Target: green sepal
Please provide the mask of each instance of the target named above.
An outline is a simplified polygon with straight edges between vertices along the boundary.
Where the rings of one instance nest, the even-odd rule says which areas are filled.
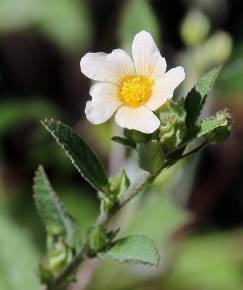
[[[136,143],[131,139],[124,138],[119,136],[114,136],[110,139],[113,141],[122,145],[133,148],[133,150],[136,146]]]
[[[34,189],[34,197],[37,209],[44,223],[48,236],[57,237],[61,237],[70,248],[74,249],[78,247],[79,241],[79,235],[76,223],[74,219],[67,211],[64,207],[61,201],[57,195],[54,191],[52,187],[42,166],[40,166],[36,172],[34,180],[33,191]]]
[[[140,168],[151,173],[151,174],[155,175],[160,171],[162,167],[165,162],[164,155],[161,145],[158,141],[154,140],[152,140],[148,142],[138,143],[137,145],[137,149],[139,164]]]
[[[69,248],[62,238],[63,237],[59,237],[52,245],[48,251],[48,259],[50,267],[50,268],[54,273],[58,273],[68,264],[69,264],[72,259],[73,255],[73,253],[72,249]]]
[[[160,142],[163,146],[166,153],[168,153],[172,151],[182,144],[184,137],[186,136],[187,130],[185,120],[186,122],[186,112],[182,101],[178,101],[176,102],[172,100],[168,100],[157,112],[159,116],[161,122],[159,130],[159,134]]]
[[[44,284],[49,285],[47,284],[51,283],[54,278],[55,275],[54,275],[52,270],[51,269],[47,258],[43,258],[39,264],[37,270],[36,268],[36,273],[41,283]]]
[[[109,190],[109,186],[108,177],[106,172],[102,164],[94,153],[91,149],[78,134],[77,134],[68,126],[59,121],[45,119],[41,123],[51,134],[64,151],[65,153],[82,176],[85,179],[97,190],[105,192]]]
[[[150,140],[153,136],[153,134],[146,134],[139,131],[135,130],[124,129],[124,134],[126,138],[136,144],[141,142],[145,142]]]
[[[71,261],[74,255],[73,254],[73,250],[69,247],[67,245],[62,238],[62,237],[57,238],[57,239],[52,236],[48,236],[48,248],[47,257],[43,258],[39,265],[37,272],[38,275],[41,282],[45,284],[49,284]],[[71,275],[70,277],[67,278],[71,278]]]
[[[125,170],[122,167],[117,175],[110,178],[110,194],[112,194],[115,198],[119,199],[126,191],[130,185],[130,181],[126,174]]]
[[[217,112],[215,116],[212,116],[208,118],[203,119],[197,127],[197,137],[203,137],[210,143],[221,143],[223,142],[230,136],[231,130],[232,119],[231,116],[227,110],[223,110],[225,111],[221,111]]]
[[[195,123],[200,115],[202,109],[205,103],[206,99],[206,98],[214,83],[220,71],[221,67],[216,67],[208,72],[200,78],[196,84],[190,92],[189,92],[184,101],[184,106],[187,113],[186,120],[187,128],[189,129],[194,126]]]
[[[106,233],[104,228],[100,226],[93,226],[88,230],[87,237],[87,242],[89,251],[89,255],[94,255],[98,252],[105,249],[103,248],[107,247],[108,242],[109,244],[109,239]]]

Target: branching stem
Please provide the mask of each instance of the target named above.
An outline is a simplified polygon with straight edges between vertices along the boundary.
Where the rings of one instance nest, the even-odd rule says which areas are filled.
[[[97,225],[106,227],[107,224],[111,221],[112,217],[132,199],[142,191],[143,191],[146,186],[147,185],[152,182],[153,178],[151,174],[147,173],[145,173],[140,179],[131,186],[129,188],[125,193],[124,195],[124,199],[122,200],[111,214],[101,213],[98,217],[95,223],[96,227]],[[66,278],[76,270],[82,261],[86,259],[88,257],[86,253],[86,243],[84,243],[77,254],[76,255],[73,259],[66,267],[48,287],[47,289],[50,290],[61,290],[62,285],[65,283]]]
[[[153,175],[147,172],[146,172],[132,185],[128,189],[124,194],[122,199],[118,205],[114,209],[110,214],[106,213],[100,213],[95,223],[96,226],[102,226],[106,227],[109,223],[114,215],[121,209],[131,200],[146,189],[146,187],[150,185],[154,180],[161,172],[164,169],[170,166],[170,162],[166,162],[163,167],[157,175]],[[85,260],[88,256],[86,252],[87,246],[85,242],[81,247],[79,251],[73,259],[51,284],[48,286],[47,290],[62,290],[66,281],[67,277],[71,274],[76,271],[81,262]],[[193,154],[197,152],[208,144],[205,142],[200,145],[191,151],[181,156],[178,160],[180,160]]]

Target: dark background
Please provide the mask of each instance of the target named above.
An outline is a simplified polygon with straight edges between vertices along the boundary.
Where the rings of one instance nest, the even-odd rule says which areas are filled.
[[[139,28],[148,30],[152,28],[163,54],[167,58],[168,66],[184,64],[189,80],[182,90],[181,95],[192,86],[194,79],[213,65],[224,64],[215,92],[210,97],[209,112],[226,107],[230,108],[233,118],[233,135],[224,145],[206,147],[195,164],[194,174],[188,168],[189,182],[187,177],[180,182],[188,183],[187,192],[179,202],[184,211],[193,213],[193,218],[177,228],[180,237],[192,232],[205,234],[212,231],[227,233],[232,230],[241,228],[243,221],[243,143],[243,101],[243,9],[241,1],[161,1],[157,0],[143,1],[152,19],[144,18],[139,8],[141,4],[138,0],[133,9],[134,19],[124,20],[124,15],[129,14],[131,1],[104,1],[100,0],[80,1],[79,0],[46,2],[46,8],[33,1],[11,1],[1,0],[0,5],[0,32],[0,200],[3,208],[2,212],[12,223],[28,232],[29,238],[38,252],[44,251],[44,231],[34,206],[31,187],[33,174],[39,163],[44,165],[53,183],[77,218],[87,225],[94,219],[98,204],[95,194],[89,186],[82,180],[38,122],[41,118],[50,117],[58,118],[72,126],[94,146],[108,168],[111,161],[109,157],[112,149],[109,139],[112,133],[111,123],[94,128],[85,120],[84,109],[88,97],[89,81],[80,72],[79,62],[82,55],[88,51],[109,51],[119,46],[126,47],[130,40],[130,34],[135,35]],[[210,23],[210,30],[204,39],[189,45],[181,35],[181,27],[190,12],[195,10],[200,11]],[[225,31],[233,46],[224,43],[212,44],[216,52],[214,57],[200,54],[200,49],[208,39],[220,31]],[[120,27],[130,27],[127,40]],[[225,57],[218,57],[224,49],[229,50]],[[208,60],[199,66],[200,58]],[[200,285],[195,288],[177,288],[180,289],[202,289]],[[187,171],[187,164],[181,170]],[[35,5],[34,12],[30,9]],[[238,289],[233,284],[232,289]]]

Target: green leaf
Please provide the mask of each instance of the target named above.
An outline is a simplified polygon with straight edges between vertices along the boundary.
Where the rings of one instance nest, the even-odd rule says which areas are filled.
[[[194,125],[200,115],[200,113],[206,100],[208,93],[211,89],[220,71],[221,67],[217,67],[209,71],[209,72],[202,76],[191,91],[187,96],[184,101],[184,104],[187,115],[186,119],[187,127],[190,128]]]
[[[132,142],[136,144],[136,143],[148,141],[153,137],[153,134],[148,134],[140,132],[136,130],[134,130],[124,129],[124,134],[127,139]]]
[[[130,148],[134,148],[136,147],[136,143],[132,140],[129,140],[129,139],[118,136],[114,136],[110,139],[113,141],[125,146],[132,147]]]
[[[139,161],[139,166],[144,170],[156,175],[160,170],[162,167],[164,163],[164,154],[162,150],[161,146],[159,142],[155,140],[152,140],[148,142],[138,143],[137,145],[137,149]]]
[[[0,134],[2,135],[7,133],[8,134],[13,130],[22,125],[26,122],[31,121],[35,122],[45,116],[54,116],[54,117],[58,116],[58,111],[56,107],[51,103],[46,101],[40,100],[34,95],[30,100],[23,102],[23,100],[8,99],[6,95],[0,103]]]
[[[176,102],[172,100],[168,100],[158,111],[159,115],[159,118],[161,122],[159,132],[160,142],[165,148],[165,152],[170,152],[177,148],[178,146],[182,144],[184,138],[187,132],[186,123],[185,124],[186,118],[186,112],[183,105],[181,101]]]
[[[103,166],[96,156],[87,144],[68,126],[59,121],[45,119],[45,120],[41,122],[44,127],[48,130],[58,143],[80,173],[96,190],[100,191],[105,192],[109,190],[109,186],[108,177],[106,172]]]
[[[144,236],[130,236],[116,241],[108,251],[97,254],[102,258],[106,260],[114,260],[118,262],[125,263],[134,263],[146,265],[157,266],[159,265],[160,256],[157,248],[154,243],[151,239]]]
[[[130,185],[130,183],[129,179],[126,174],[125,170],[122,167],[121,169],[117,176],[111,177],[110,182],[110,188],[111,194],[118,198],[120,198],[126,191]]]
[[[0,238],[0,290],[12,290],[35,289],[40,289],[40,284],[35,274],[34,273],[34,269],[39,259],[38,247],[34,245],[32,233],[24,227],[22,223],[18,223],[15,219],[1,208],[0,215],[0,227],[1,231]]]
[[[66,210],[58,197],[52,188],[43,168],[40,166],[36,172],[34,180],[34,187],[33,185],[34,193],[34,198],[36,203],[37,209],[44,223],[49,237],[62,237],[68,246],[74,249],[76,248],[79,239],[78,234],[76,223],[74,220]]]
[[[220,143],[224,141],[230,136],[232,120],[230,115],[228,111],[226,109],[225,111],[221,111],[219,112],[214,116],[207,118],[203,119],[197,127],[197,137],[204,137],[208,142],[213,143]]]
[[[154,14],[151,6],[147,0],[131,0],[126,2],[125,1],[124,10],[120,12],[122,13],[121,22],[119,26],[118,35],[120,42],[124,45],[130,45],[133,40],[135,34],[143,30],[149,31],[153,36],[157,42],[159,38],[159,25],[157,20]]]

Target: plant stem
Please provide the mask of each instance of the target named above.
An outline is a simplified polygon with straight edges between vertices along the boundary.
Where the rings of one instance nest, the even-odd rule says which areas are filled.
[[[55,290],[59,289],[58,287],[64,283],[66,279],[72,272],[76,270],[76,269],[79,265],[86,257],[85,253],[85,249],[86,245],[84,244],[83,244],[80,249],[79,251],[73,259],[67,266],[67,267],[63,269],[63,270],[56,278],[48,287],[47,289],[50,290]]]
[[[180,157],[179,160],[180,160],[196,153],[206,146],[207,144],[208,146],[208,142],[206,141],[204,142],[197,147],[185,154]]]
[[[120,209],[125,206],[128,202],[143,191],[144,191],[147,186],[152,183],[156,176],[149,174],[151,173],[145,172],[140,178],[139,180],[138,180],[124,193],[123,198],[120,202],[120,206],[119,209]]]
[[[124,194],[122,199],[118,205],[114,209],[111,213],[106,213],[102,212],[98,217],[95,223],[96,226],[102,226],[106,227],[109,223],[114,215],[121,209],[131,200],[146,189],[147,186],[153,182],[156,177],[160,174],[162,170],[171,165],[169,162],[164,164],[160,171],[157,175],[153,175],[147,172],[146,172],[132,185],[128,189]],[[50,290],[58,290],[66,281],[67,277],[75,271],[83,260],[89,257],[86,252],[87,247],[85,242],[81,247],[79,251],[70,263],[66,267],[58,276],[47,289]],[[181,156],[177,161],[189,156],[197,152],[201,149],[208,144],[206,141],[191,151]]]
[[[106,227],[107,224],[111,221],[112,217],[132,199],[137,195],[143,190],[144,190],[147,185],[151,183],[154,178],[151,174],[147,173],[145,173],[140,179],[131,186],[129,188],[124,194],[124,199],[116,206],[114,211],[110,214],[105,213],[101,213],[98,217],[95,223],[96,226],[102,226]],[[84,243],[81,247],[79,251],[73,259],[56,278],[48,287],[47,289],[50,290],[59,290],[61,286],[65,283],[66,278],[75,271],[82,261],[86,259],[88,257],[86,253],[86,243]]]

